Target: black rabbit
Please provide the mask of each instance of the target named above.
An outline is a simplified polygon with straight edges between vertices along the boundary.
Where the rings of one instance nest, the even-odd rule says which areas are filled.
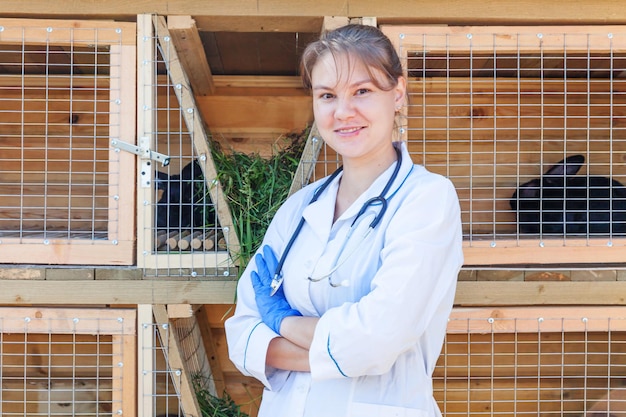
[[[513,195],[510,201],[511,208],[516,211],[519,232],[529,234],[581,235],[594,234],[598,235],[619,234],[626,234],[626,189],[620,182],[601,176],[575,176],[585,161],[584,155],[572,155],[552,167],[539,179],[534,179],[521,185]]]
[[[181,229],[209,227],[215,224],[215,213],[212,205],[203,203],[202,198],[197,196],[197,189],[203,190],[204,184],[203,174],[200,165],[194,160],[183,167],[180,174],[172,175],[157,171],[156,188],[163,191],[162,195],[156,205],[156,223],[157,229]]]

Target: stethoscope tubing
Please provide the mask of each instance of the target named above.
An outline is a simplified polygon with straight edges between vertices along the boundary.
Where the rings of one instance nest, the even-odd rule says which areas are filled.
[[[395,181],[399,172],[402,160],[402,152],[400,148],[396,147],[397,161],[391,176],[383,189],[379,195],[368,200],[364,203],[351,225],[351,230],[359,218],[364,214],[368,207],[379,202],[382,206],[380,211],[369,225],[369,229],[372,230],[377,226],[385,213],[387,208],[387,200],[385,196]],[[304,215],[296,227],[289,240],[281,256],[279,261],[271,283],[271,295],[275,294],[282,284],[283,280],[281,274],[283,265],[289,252],[300,232],[305,222]],[[332,173],[330,177],[316,190],[308,205],[312,204],[319,198],[322,193],[333,181],[343,169],[343,166]],[[338,258],[341,254],[339,252]]]

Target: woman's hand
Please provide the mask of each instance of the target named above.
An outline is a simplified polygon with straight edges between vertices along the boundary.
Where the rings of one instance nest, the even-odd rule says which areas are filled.
[[[275,255],[270,246],[263,246],[263,255],[257,254],[255,258],[257,270],[251,273],[252,284],[255,292],[255,298],[259,312],[264,323],[270,327],[275,333],[280,334],[280,327],[284,318],[292,316],[301,316],[300,312],[292,308],[286,299],[282,286],[278,290],[274,295],[271,295],[271,282],[278,263]]]

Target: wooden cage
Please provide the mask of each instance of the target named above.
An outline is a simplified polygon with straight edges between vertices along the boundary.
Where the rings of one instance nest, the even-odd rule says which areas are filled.
[[[452,180],[458,192],[462,209],[466,265],[619,262],[624,260],[624,231],[626,158],[626,31],[620,26],[548,27],[454,27],[384,26],[384,31],[397,46],[409,78],[409,103],[405,111],[406,123],[402,132],[416,161]],[[558,196],[558,188],[548,190],[546,183],[531,185],[537,196],[533,201],[519,200],[532,188],[516,191],[523,183],[540,178],[551,167],[567,157],[578,154],[586,158],[579,173],[566,176],[565,182],[575,176],[584,181],[579,199],[566,187],[567,198]],[[602,177],[614,183],[605,186],[603,197],[607,207],[596,208],[589,201],[600,187],[591,177]],[[593,221],[606,222],[606,230],[595,232]],[[525,209],[532,203],[537,208]]]
[[[0,60],[2,64],[0,105],[0,263],[103,264],[129,265],[134,263],[134,183],[126,180],[135,176],[134,157],[114,151],[110,144],[111,139],[134,144],[135,110],[134,90],[136,25],[132,23],[89,21],[0,19]],[[78,62],[82,71],[75,70]]]
[[[136,314],[134,310],[116,309],[17,308],[4,306],[1,310],[0,329],[0,342],[2,386],[0,393],[0,413],[4,416],[39,415],[83,415],[87,416],[133,414],[136,406]]]

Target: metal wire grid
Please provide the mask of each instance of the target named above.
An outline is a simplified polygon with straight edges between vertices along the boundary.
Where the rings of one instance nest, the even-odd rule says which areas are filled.
[[[0,414],[7,417],[28,416],[109,416],[121,413],[121,374],[117,371],[125,365],[121,339],[108,334],[108,329],[116,328],[123,334],[125,325],[117,319],[75,317],[70,322],[66,319],[49,319],[34,317],[5,317],[0,318],[0,378],[2,385],[0,392]]]
[[[481,332],[472,332],[476,319],[452,318],[453,325],[469,329],[466,334],[448,333],[434,376],[434,388],[435,396],[445,416],[556,416],[581,417],[592,411],[612,411],[614,416],[626,410],[626,333],[623,328],[623,317],[616,320],[622,322],[618,330],[613,330],[614,319],[608,317],[594,320],[609,331],[586,330],[584,313],[573,314],[568,318],[491,319],[481,319]],[[538,331],[517,330],[518,325],[522,327],[534,326]],[[512,331],[506,332],[497,329],[503,324]],[[571,324],[575,321],[577,330],[572,330]]]
[[[59,242],[75,239],[90,240],[107,239],[109,230],[115,229],[118,217],[116,205],[111,203],[109,193],[109,138],[116,130],[111,99],[119,94],[110,90],[120,84],[110,75],[121,72],[112,70],[120,61],[118,56],[120,49],[114,46],[121,44],[121,35],[113,29],[60,27],[20,28],[0,26],[0,81],[2,88],[0,101],[0,238],[19,238],[21,243],[45,243],[52,239]],[[73,40],[89,37],[108,43],[107,47],[75,45]]]
[[[149,394],[144,394],[150,396],[149,400],[152,404],[153,416],[159,416],[163,415],[172,416],[184,416],[180,399],[180,393],[176,388],[181,386],[181,370],[173,370],[167,364],[167,358],[169,350],[169,339],[164,341],[158,328],[160,326],[164,328],[166,334],[172,330],[167,323],[145,323],[142,325],[151,327],[151,340],[143,342],[144,349],[150,349],[152,354],[148,355],[152,360],[151,364],[140,363],[142,373],[149,376],[153,388]],[[144,356],[140,352],[140,357]]]
[[[228,235],[220,226],[217,216],[219,206],[209,197],[210,190],[198,163],[207,163],[207,155],[199,154],[194,144],[194,133],[188,121],[200,116],[197,108],[183,108],[177,95],[186,96],[194,102],[193,92],[183,83],[174,83],[169,60],[173,46],[170,41],[161,45],[157,36],[151,39],[154,46],[150,66],[154,73],[154,84],[149,86],[153,92],[154,101],[153,106],[144,110],[152,113],[153,123],[152,130],[145,133],[154,139],[150,149],[169,158],[168,166],[152,163],[154,179],[150,188],[144,188],[146,210],[150,210],[151,223],[147,226],[151,239],[151,248],[145,248],[142,255],[151,259],[152,268],[145,268],[145,276],[227,276],[236,275],[228,253]],[[144,211],[140,216],[147,216],[148,212]]]
[[[475,241],[518,240],[557,237],[567,246],[570,237],[586,239],[584,245],[624,244],[616,237],[623,236],[626,204],[621,186],[596,184],[590,177],[601,176],[626,184],[626,133],[624,119],[626,112],[626,80],[625,35],[601,29],[582,31],[542,33],[532,28],[488,28],[477,33],[450,28],[417,30],[401,34],[398,42],[409,76],[409,104],[407,108],[407,137],[410,151],[415,161],[450,178],[454,182],[460,197],[465,240],[471,245]],[[518,186],[539,177],[564,157],[582,154],[585,160],[577,176],[589,181],[581,196],[569,198],[566,206],[561,193],[530,185],[532,204],[518,201],[523,193],[514,194]],[[597,191],[604,201],[599,208],[587,203],[588,198]],[[518,218],[510,200],[516,200],[517,207],[528,212]],[[610,225],[600,231],[589,223],[605,223]],[[605,239],[589,239],[598,236]]]

